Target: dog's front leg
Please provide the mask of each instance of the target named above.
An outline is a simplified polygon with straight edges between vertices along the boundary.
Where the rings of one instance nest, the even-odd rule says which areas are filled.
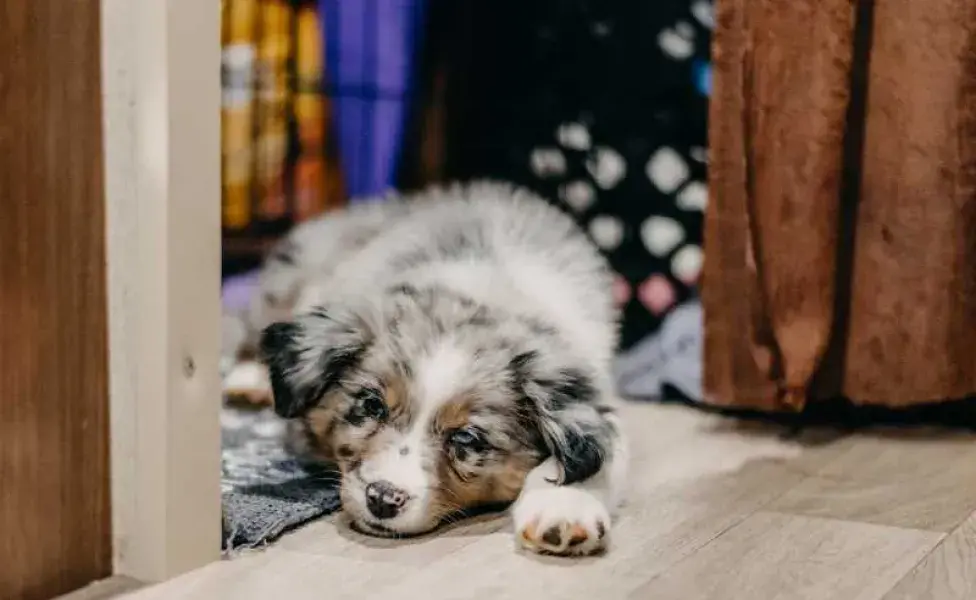
[[[560,473],[557,461],[551,456],[529,473],[521,493],[512,510],[517,544],[533,552],[566,556],[584,556],[605,550],[609,543],[612,519],[622,502],[629,458],[625,436],[616,422],[612,449],[599,472],[586,480],[568,485],[557,484]]]

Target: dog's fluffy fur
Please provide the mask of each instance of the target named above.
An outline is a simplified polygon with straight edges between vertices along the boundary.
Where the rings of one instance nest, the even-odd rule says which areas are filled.
[[[357,529],[376,535],[408,535],[431,530],[455,514],[481,506],[515,502],[513,514],[518,542],[535,551],[562,554],[585,554],[604,549],[626,462],[623,439],[610,406],[615,396],[610,367],[617,340],[617,312],[611,298],[611,278],[604,260],[568,216],[528,193],[499,184],[482,183],[428,191],[412,197],[362,205],[301,225],[271,254],[261,274],[261,293],[246,317],[253,343],[268,369],[276,412],[301,429],[306,450],[340,466],[343,507]]]

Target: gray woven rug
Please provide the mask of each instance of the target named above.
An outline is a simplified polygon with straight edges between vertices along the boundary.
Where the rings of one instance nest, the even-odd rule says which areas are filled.
[[[301,462],[286,451],[283,444],[284,425],[270,409],[258,410],[225,406],[221,413],[222,453],[223,546],[226,553],[255,547],[272,541],[287,531],[339,508],[339,496],[334,472],[320,466]]]

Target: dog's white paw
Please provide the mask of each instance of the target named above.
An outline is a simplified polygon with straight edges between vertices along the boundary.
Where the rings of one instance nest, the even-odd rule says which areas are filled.
[[[513,508],[512,513],[517,542],[524,548],[538,553],[565,556],[585,556],[606,550],[611,521],[608,511],[601,500],[591,492],[579,487],[554,487],[526,490]]]
[[[233,366],[223,380],[223,391],[225,396],[230,399],[247,401],[256,405],[270,405],[273,401],[273,397],[270,380],[266,367],[254,361],[243,361]]]

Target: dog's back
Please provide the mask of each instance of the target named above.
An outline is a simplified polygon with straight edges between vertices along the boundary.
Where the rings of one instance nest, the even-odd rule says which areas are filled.
[[[463,294],[491,307],[531,317],[557,330],[580,352],[597,365],[609,365],[617,342],[617,313],[611,298],[612,281],[605,261],[569,216],[527,191],[496,183],[475,183],[432,189],[404,198],[397,196],[353,206],[341,212],[331,213],[299,226],[273,250],[261,271],[260,290],[244,318],[250,334],[247,345],[253,345],[258,333],[269,324],[338,299],[376,300],[395,285],[432,283]]]
[[[427,191],[403,201],[350,210],[344,217],[346,224],[326,218],[291,239],[304,247],[300,254],[317,269],[306,282],[294,310],[299,313],[338,298],[376,299],[393,286],[434,284],[462,294],[490,307],[529,316],[560,331],[576,348],[600,364],[608,364],[616,344],[616,314],[611,295],[611,279],[604,259],[569,217],[532,194],[501,184],[479,183]],[[355,248],[346,247],[331,259],[313,251],[310,240],[335,233],[336,224],[359,232],[370,231]]]

